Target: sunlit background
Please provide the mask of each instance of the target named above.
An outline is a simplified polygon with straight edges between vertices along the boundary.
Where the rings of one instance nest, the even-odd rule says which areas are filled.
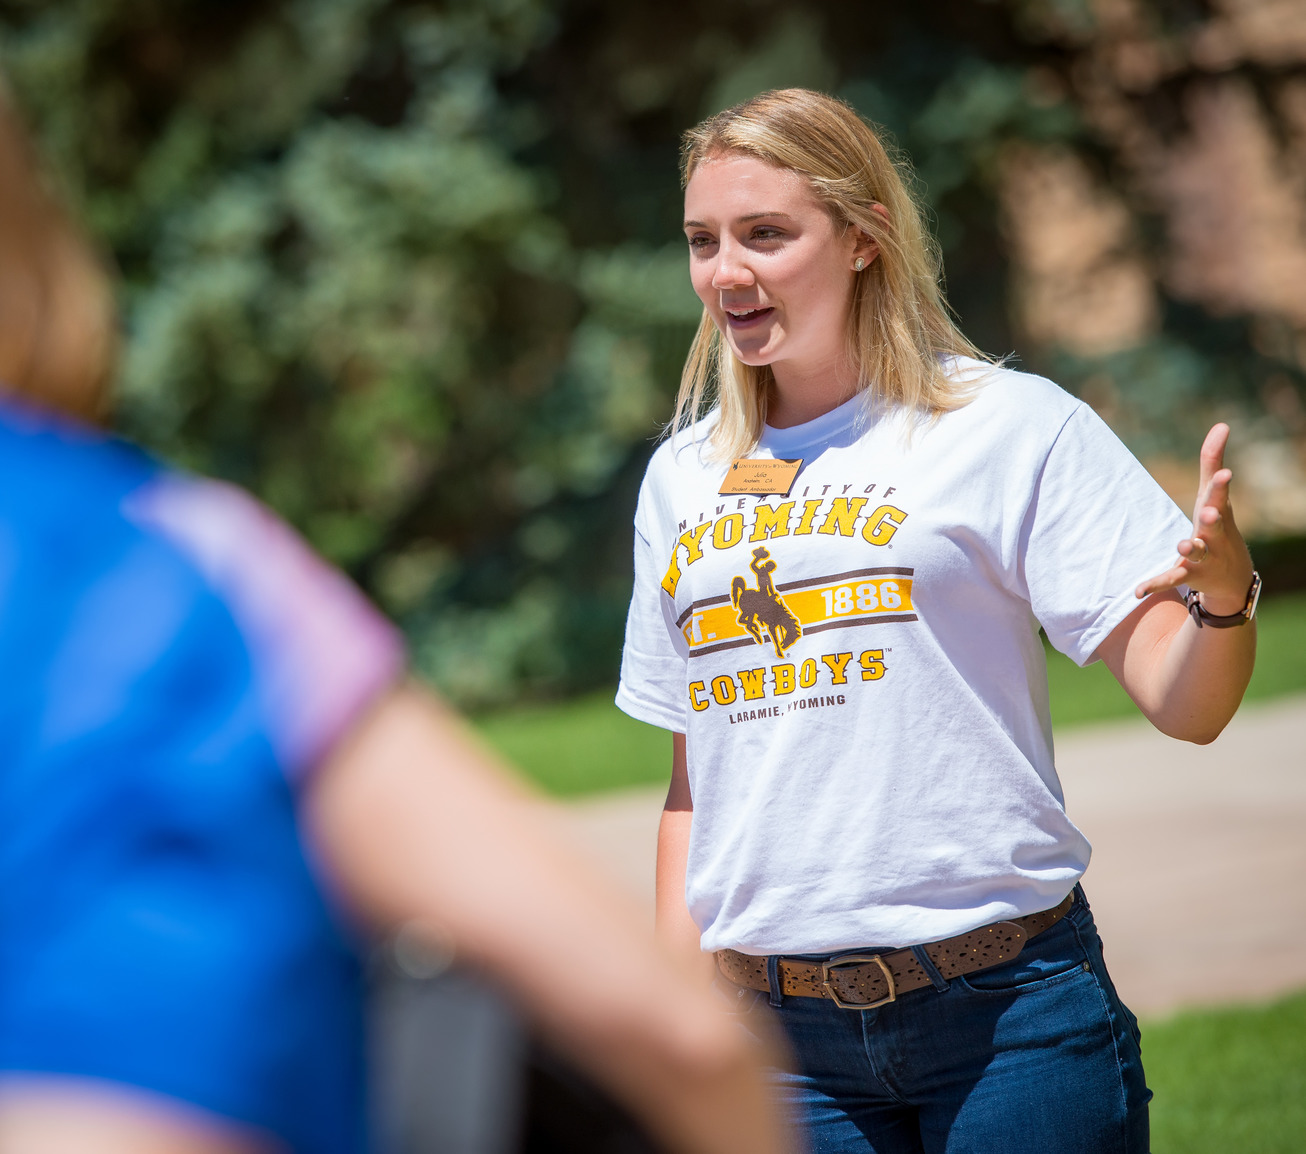
[[[49,177],[118,269],[123,338],[114,426],[171,461],[250,487],[350,574],[407,632],[416,669],[469,710],[492,743],[552,794],[575,795],[574,827],[612,876],[646,892],[669,752],[667,734],[621,716],[611,702],[630,587],[630,524],[639,479],[666,418],[699,309],[688,284],[677,171],[678,134],[707,114],[770,87],[803,84],[839,94],[887,130],[911,162],[945,254],[949,295],[966,331],[983,349],[1055,378],[1098,410],[1183,505],[1192,503],[1200,437],[1216,418],[1232,422],[1235,507],[1265,581],[1257,667],[1243,712],[1219,744],[1198,752],[1152,735],[1107,671],[1048,654],[1059,763],[1073,811],[1097,847],[1089,877],[1121,989],[1143,1014],[1157,1151],[1298,1154],[1306,1128],[1306,993],[1260,1008],[1191,1009],[1300,990],[1306,967],[1300,876],[1306,794],[1299,771],[1306,660],[1306,0],[660,0],[0,0],[0,65],[49,165]],[[461,976],[427,990],[428,1006],[381,994],[379,1019],[431,1043],[422,1080],[381,1063],[386,1094],[417,1093],[439,1140],[422,1151],[459,1151],[452,1119],[502,1120],[510,1060],[476,1055],[452,1023],[468,1003]],[[1072,727],[1130,716],[1120,729]]]
[[[653,4],[569,0],[216,2],[6,0],[0,4],[3,67],[62,188],[119,267],[125,341],[116,426],[170,459],[251,487],[349,572],[407,629],[418,667],[466,707],[564,695],[613,683],[629,584],[629,523],[636,486],[670,402],[697,309],[685,275],[677,166],[678,133],[703,115],[771,86],[802,84],[839,94],[888,129],[913,163],[945,252],[951,301],[977,343],[1054,378],[1092,403],[1181,500],[1190,502],[1197,443],[1213,417],[1233,420],[1238,511],[1253,538],[1275,538],[1287,573],[1306,519],[1306,4],[1293,0],[932,0],[926,3],[672,0]]]

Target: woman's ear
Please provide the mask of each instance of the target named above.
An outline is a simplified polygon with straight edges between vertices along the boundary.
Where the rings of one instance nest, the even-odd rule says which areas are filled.
[[[860,272],[871,264],[879,254],[879,245],[871,234],[860,228],[854,228],[855,239],[852,255],[854,271]],[[889,219],[888,211],[882,204],[875,204],[871,209],[887,223]]]
[[[879,246],[872,237],[861,229],[857,229],[855,242],[852,255],[852,267],[855,272],[861,272],[874,261],[879,252]]]

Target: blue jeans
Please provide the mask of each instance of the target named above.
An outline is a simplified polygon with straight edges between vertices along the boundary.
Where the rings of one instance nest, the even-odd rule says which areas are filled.
[[[1013,961],[902,995],[898,1001],[870,1011],[848,1011],[820,998],[736,991],[741,1020],[763,1033],[761,1018],[774,1014],[792,1050],[794,1071],[774,1075],[814,1154],[1147,1154],[1149,1092],[1141,1067],[1138,1022],[1119,999],[1106,970],[1091,914],[1080,890],[1069,913],[1053,927],[1031,940]]]

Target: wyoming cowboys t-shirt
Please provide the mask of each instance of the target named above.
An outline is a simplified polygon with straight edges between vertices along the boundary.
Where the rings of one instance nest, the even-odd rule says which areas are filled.
[[[705,425],[663,444],[650,463],[636,513],[635,578],[617,704],[631,716],[686,735],[694,811],[686,896],[706,951],[729,947],[753,954],[815,952],[926,942],[1055,905],[1086,869],[1091,847],[1066,815],[1054,764],[1041,625],[1055,646],[1082,665],[1138,603],[1132,592],[1140,581],[1170,566],[1192,525],[1092,410],[1043,378],[962,360],[955,369],[975,380],[974,399],[963,408],[907,430],[901,413],[869,411],[858,398],[798,428],[766,429],[756,455],[804,462],[787,496],[718,496],[729,465],[705,459]]]

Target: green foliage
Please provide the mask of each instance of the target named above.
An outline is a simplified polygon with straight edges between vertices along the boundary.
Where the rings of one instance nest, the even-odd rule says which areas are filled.
[[[644,348],[606,325],[587,297],[604,292],[604,256],[583,262],[548,207],[556,192],[546,170],[524,166],[517,154],[533,137],[529,110],[505,106],[494,84],[548,33],[548,11],[532,2],[414,7],[364,0],[253,5],[106,3],[22,10],[8,17],[5,62],[66,182],[122,268],[128,341],[118,392],[122,429],[190,467],[234,479],[258,492],[410,627],[418,662],[465,701],[495,699],[525,684],[565,683],[569,672],[559,558],[576,546],[577,501],[606,491],[632,449],[654,432],[661,407]]]
[[[1155,1094],[1151,1108],[1152,1147],[1156,1154],[1226,1154],[1232,1150],[1261,1154],[1299,1154],[1306,1134],[1306,992],[1267,1006],[1186,1012],[1166,1021],[1143,1025],[1143,1051],[1148,1081]]]
[[[699,308],[687,285],[679,236],[678,133],[702,115],[767,87],[799,83],[834,89],[888,128],[915,162],[946,253],[952,300],[976,342],[999,352],[1011,347],[993,191],[998,156],[1013,139],[1088,146],[1083,120],[1065,85],[1032,82],[1072,68],[1081,5],[947,0],[917,6],[825,0],[799,7],[783,0],[616,5],[593,0],[53,0],[0,0],[0,60],[62,186],[121,270],[126,349],[119,385],[119,427],[174,461],[245,484],[295,523],[318,549],[347,569],[408,631],[418,668],[467,706],[580,690],[612,680],[629,584],[629,522],[636,484],[669,404]],[[1248,390],[1237,354],[1248,342],[1229,332],[1219,360],[1172,333],[1121,371],[1149,378],[1136,438],[1170,428],[1173,403],[1216,389]],[[1065,363],[1067,380],[1089,380],[1102,365]]]

